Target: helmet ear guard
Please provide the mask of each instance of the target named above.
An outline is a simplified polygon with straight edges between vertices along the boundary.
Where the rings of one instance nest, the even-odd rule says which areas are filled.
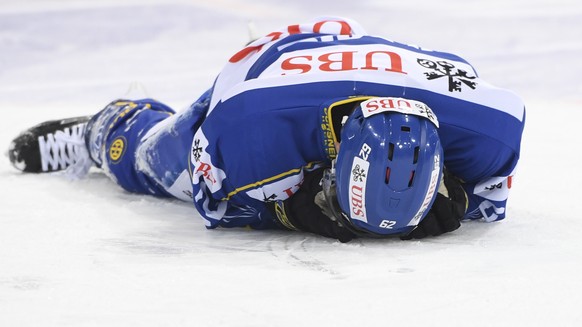
[[[430,109],[425,104],[415,101],[398,98],[373,98],[362,103],[347,120],[341,134],[341,144],[337,159],[337,165],[327,174],[330,181],[323,180],[324,194],[331,199],[337,198],[337,205],[328,200],[328,205],[340,213],[333,213],[338,221],[357,234],[374,235],[382,236],[409,233],[427,213],[436,196],[443,165],[442,149],[437,131],[438,122]],[[337,197],[331,193],[335,186]],[[327,189],[324,184],[329,182]]]

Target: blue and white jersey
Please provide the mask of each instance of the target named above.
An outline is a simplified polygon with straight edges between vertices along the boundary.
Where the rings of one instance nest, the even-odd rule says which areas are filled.
[[[357,23],[346,19],[329,18],[302,25],[293,25],[254,41],[231,58],[215,81],[205,119],[195,133],[190,154],[190,173],[193,185],[193,199],[208,227],[249,225],[255,228],[268,228],[273,222],[265,207],[265,201],[283,200],[293,195],[303,180],[304,173],[322,166],[329,166],[336,153],[334,142],[337,138],[330,121],[332,108],[339,103],[376,97],[400,97],[420,101],[428,105],[436,114],[440,123],[439,133],[444,150],[445,167],[464,181],[470,202],[466,218],[484,218],[488,221],[503,219],[512,175],[519,159],[520,145],[525,116],[524,105],[521,99],[509,91],[495,87],[480,79],[475,70],[467,61],[453,54],[428,50],[368,35]]]

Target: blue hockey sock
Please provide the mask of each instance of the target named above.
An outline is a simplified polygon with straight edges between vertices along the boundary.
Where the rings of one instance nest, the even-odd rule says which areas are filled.
[[[137,148],[146,132],[159,122],[174,114],[174,110],[163,104],[151,99],[143,99],[134,101],[124,100],[117,100],[112,102],[101,111],[92,117],[87,126],[85,133],[85,142],[91,158],[97,166],[102,168],[121,186],[128,191],[158,195],[168,195],[152,181],[142,173],[136,170],[135,164],[136,160],[135,153]]]

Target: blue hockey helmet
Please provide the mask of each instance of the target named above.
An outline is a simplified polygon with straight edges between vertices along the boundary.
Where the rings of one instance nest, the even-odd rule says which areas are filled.
[[[325,193],[337,219],[354,233],[375,236],[398,234],[405,234],[413,230],[428,212],[436,197],[443,167],[443,151],[437,131],[438,121],[429,107],[422,102],[399,98],[372,98],[361,103],[348,118],[342,129],[340,147],[335,166],[325,173],[323,183]],[[335,187],[337,198],[333,206],[329,199],[330,189]]]

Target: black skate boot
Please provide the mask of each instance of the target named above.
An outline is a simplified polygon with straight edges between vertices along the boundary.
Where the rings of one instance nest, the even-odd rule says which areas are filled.
[[[86,147],[84,139],[84,133],[87,123],[92,116],[85,116],[58,120],[48,121],[35,126],[23,132],[11,142],[8,152],[9,160],[15,168],[24,172],[31,172],[36,173],[51,172],[63,170],[78,162],[90,160]]]

